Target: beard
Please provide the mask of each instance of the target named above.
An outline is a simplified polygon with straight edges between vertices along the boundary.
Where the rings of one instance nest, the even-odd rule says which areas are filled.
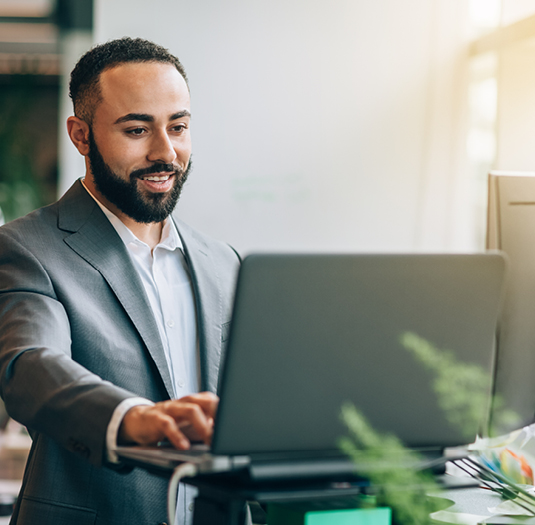
[[[136,170],[130,173],[128,182],[119,177],[104,160],[95,142],[92,130],[89,130],[89,149],[88,158],[95,185],[99,192],[122,212],[138,223],[156,223],[161,222],[167,218],[175,208],[188,175],[191,168],[191,159],[185,171],[171,164],[155,163],[148,168]],[[172,189],[164,193],[144,193],[138,189],[138,179],[143,176],[163,172],[172,172],[175,178]]]

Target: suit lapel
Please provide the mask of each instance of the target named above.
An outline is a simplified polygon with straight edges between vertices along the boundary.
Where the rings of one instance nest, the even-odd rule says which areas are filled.
[[[78,181],[59,202],[58,226],[62,229],[73,233],[65,238],[66,244],[98,271],[99,271],[114,293],[139,333],[158,369],[169,396],[173,398],[173,387],[159,332],[142,283],[130,259],[126,247],[99,207]]]
[[[191,275],[196,303],[199,338],[201,373],[201,390],[216,392],[217,388],[222,347],[221,338],[222,313],[221,309],[222,301],[217,268],[209,254],[209,249],[190,227],[178,220],[174,219],[184,247],[185,256]]]

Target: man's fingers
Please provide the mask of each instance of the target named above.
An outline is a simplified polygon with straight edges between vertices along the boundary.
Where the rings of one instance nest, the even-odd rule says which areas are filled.
[[[145,445],[154,444],[167,438],[175,448],[184,449],[189,448],[190,443],[188,439],[199,440],[209,443],[212,435],[214,417],[217,410],[218,398],[213,394],[206,392],[185,397],[180,399],[161,402],[151,406],[137,406],[128,411],[123,420],[120,430],[120,440],[125,441],[131,441]]]
[[[159,419],[160,432],[175,448],[180,449],[189,449],[190,445],[190,441],[186,437],[183,432],[179,429],[175,420],[171,416],[166,416],[162,414]],[[159,439],[155,442],[163,440]]]
[[[207,416],[213,419],[216,414],[219,402],[219,398],[214,394],[210,392],[204,392],[195,394],[181,398],[177,401],[183,401],[193,403],[199,405]]]
[[[170,403],[166,408],[167,414],[173,418],[179,428],[194,440],[200,439],[206,442],[210,440],[213,428],[213,418],[208,416],[198,404],[190,403],[180,400],[180,403]]]
[[[155,444],[160,441],[167,439],[176,447],[182,449],[189,448],[189,442],[183,433],[179,428],[174,418],[163,411],[159,408],[142,406],[134,408],[127,412],[120,428],[119,436],[121,441],[134,442],[143,445]]]

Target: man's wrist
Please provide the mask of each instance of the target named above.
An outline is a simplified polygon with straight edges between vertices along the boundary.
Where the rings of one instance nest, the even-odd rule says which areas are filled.
[[[108,461],[112,463],[120,463],[116,452],[119,430],[125,415],[131,408],[142,405],[149,406],[155,405],[154,403],[147,399],[139,397],[132,397],[124,400],[115,408],[107,428],[106,439],[106,452]]]

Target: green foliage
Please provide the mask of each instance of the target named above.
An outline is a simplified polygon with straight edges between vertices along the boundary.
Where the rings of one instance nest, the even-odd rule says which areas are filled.
[[[438,398],[439,405],[444,411],[449,422],[457,426],[467,438],[472,439],[478,429],[477,422],[481,420],[481,416],[488,412],[492,380],[490,374],[477,365],[459,362],[451,351],[438,349],[426,340],[411,332],[405,332],[400,338],[401,345],[410,352],[429,370],[434,374],[433,386]],[[520,424],[520,418],[512,411],[507,409],[503,399],[495,395],[493,402],[495,415],[493,421],[497,428],[512,427],[516,423]]]
[[[31,75],[23,75],[18,78],[18,90],[2,90],[3,96],[0,97],[0,205],[6,221],[16,218],[29,212],[42,204],[40,185],[35,176],[34,163],[34,142],[25,130],[23,124],[24,120],[31,116],[34,87]]]
[[[377,506],[387,506],[392,509],[395,522],[401,524],[425,525],[431,523],[429,515],[438,509],[434,500],[426,495],[430,492],[438,490],[431,474],[417,469],[416,466],[421,460],[417,454],[405,448],[401,442],[393,435],[381,435],[372,428],[361,413],[352,405],[348,403],[342,407],[341,417],[348,428],[350,436],[339,439],[339,446],[354,462],[360,474],[366,477],[378,491]]]
[[[366,476],[379,491],[378,504],[392,508],[395,523],[422,525],[432,523],[430,513],[437,510],[436,503],[425,495],[438,490],[430,473],[418,470],[417,465],[423,462],[416,453],[405,448],[398,438],[392,435],[383,435],[375,432],[361,413],[352,404],[345,404],[341,411],[341,418],[348,428],[350,436],[339,439],[339,446],[354,462],[360,475]],[[477,365],[459,362],[451,351],[439,350],[428,341],[411,332],[406,332],[400,336],[400,344],[433,374],[432,384],[437,396],[439,405],[445,413],[448,420],[455,425],[470,439],[475,436],[477,423],[488,409],[491,390],[491,375]],[[496,425],[518,421],[518,417],[504,406],[503,399],[494,399]]]

